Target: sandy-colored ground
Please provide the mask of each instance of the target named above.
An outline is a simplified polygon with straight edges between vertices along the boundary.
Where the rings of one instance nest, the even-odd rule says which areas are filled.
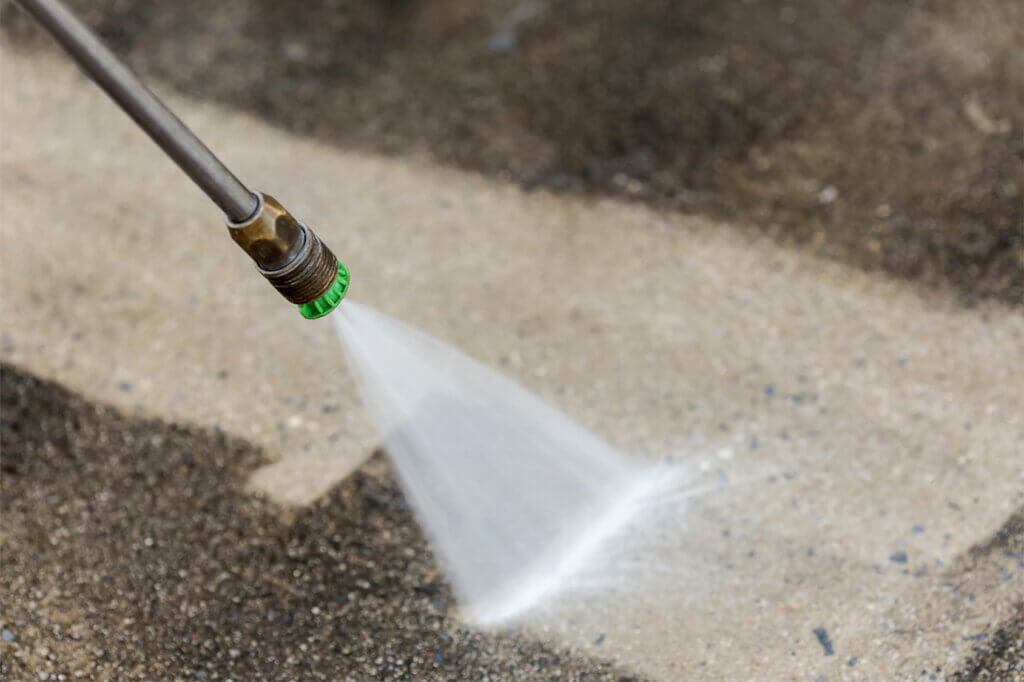
[[[938,296],[928,299],[888,282],[776,247],[722,227],[611,202],[553,198],[422,163],[349,154],[277,131],[240,114],[175,99],[179,112],[244,179],[276,196],[319,231],[354,273],[351,295],[459,346],[551,399],[626,451],[651,459],[719,458],[738,471],[773,469],[786,476],[707,501],[661,559],[691,586],[658,605],[587,602],[568,620],[551,616],[529,624],[583,649],[618,658],[626,666],[661,679],[920,679],[921,670],[954,669],[971,653],[972,637],[1008,617],[1024,596],[1024,574],[1016,557],[996,553],[976,575],[958,573],[964,551],[987,537],[1022,503],[1024,479],[1024,313],[1003,307],[961,308]],[[2,55],[2,358],[126,410],[216,427],[264,446],[277,461],[256,473],[250,485],[284,504],[307,505],[331,488],[370,453],[375,442],[356,400],[329,323],[306,323],[258,277],[221,228],[215,209],[71,65],[52,57],[26,58],[6,48]],[[824,627],[836,653],[827,657],[813,630]]]

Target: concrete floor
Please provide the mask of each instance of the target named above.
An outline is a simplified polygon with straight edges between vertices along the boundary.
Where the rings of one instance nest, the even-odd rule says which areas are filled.
[[[921,670],[954,669],[970,651],[969,638],[1003,620],[1024,596],[1024,571],[1013,557],[997,556],[965,575],[963,552],[992,534],[1024,498],[1024,312],[994,305],[974,309],[742,235],[726,226],[607,201],[585,201],[534,194],[413,159],[385,159],[349,153],[285,134],[235,112],[171,97],[180,115],[252,186],[269,191],[320,232],[353,272],[352,296],[449,341],[551,400],[626,451],[651,460],[728,459],[734,472],[774,470],[787,476],[707,499],[659,558],[681,581],[657,603],[589,600],[568,613],[536,617],[527,626],[660,679],[920,679]],[[262,281],[227,236],[212,205],[68,63],[49,56],[29,58],[5,46],[2,53],[2,358],[131,412],[218,427],[262,446],[277,460],[254,475],[250,486],[284,505],[309,505],[370,454],[376,442],[356,399],[329,322],[305,322]],[[814,629],[825,628],[836,652],[827,657]]]

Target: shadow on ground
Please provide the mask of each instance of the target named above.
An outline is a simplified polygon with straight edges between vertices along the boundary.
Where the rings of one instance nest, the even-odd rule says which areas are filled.
[[[297,3],[268,0],[145,2],[138,0],[76,1],[86,17],[136,68],[195,96],[231,103],[298,132],[345,145],[392,153],[425,152],[440,161],[536,187],[612,194],[689,212],[704,212],[761,228],[786,243],[805,245],[821,254],[931,285],[953,285],[969,300],[989,296],[1016,304],[1024,300],[1024,26],[1024,5],[1016,0],[924,0],[907,4],[876,0],[615,1],[555,3],[544,0],[502,0],[481,4],[458,0]],[[40,36],[8,2],[1,17],[10,36]]]
[[[241,490],[241,483],[262,457],[252,446],[221,434],[124,416],[5,364],[2,369],[2,471],[4,579],[0,588],[3,613],[0,671],[6,679],[41,679],[40,673],[87,679],[384,680],[635,680],[605,661],[587,658],[513,633],[485,634],[464,628],[455,618],[452,598],[386,465],[379,455],[310,508],[288,511]]]

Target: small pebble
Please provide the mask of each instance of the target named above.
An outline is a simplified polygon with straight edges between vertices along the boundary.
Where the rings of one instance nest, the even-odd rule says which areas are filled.
[[[902,551],[898,551],[890,555],[889,560],[894,563],[905,564],[907,563],[908,559],[906,552]]]
[[[598,636],[594,642],[595,645],[599,645],[603,643],[605,639],[605,634],[603,633]]]
[[[830,656],[834,654],[834,649],[833,644],[824,626],[813,629],[813,633],[824,650],[824,656]]]
[[[15,640],[15,636],[14,632],[7,628],[3,628],[0,633],[0,637],[3,642],[11,642]]]

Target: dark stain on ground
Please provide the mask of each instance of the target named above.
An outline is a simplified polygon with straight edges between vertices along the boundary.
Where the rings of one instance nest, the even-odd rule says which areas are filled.
[[[974,546],[968,551],[968,559],[979,560],[997,553],[1001,553],[1007,556],[1016,556],[1024,559],[1024,507],[1022,507],[1005,522],[998,531],[985,541]]]
[[[261,463],[261,454],[250,445],[217,433],[125,416],[5,364],[0,370],[4,577],[0,584],[3,637],[0,646],[0,678],[40,680],[40,673],[106,680],[232,679],[237,680],[349,679],[400,680],[627,680],[611,664],[512,633],[486,634],[465,628],[454,618],[453,599],[384,461],[378,456],[310,508],[290,512],[240,489],[246,474]]]
[[[349,146],[393,153],[425,152],[441,162],[557,191],[595,192],[642,200],[661,207],[728,218],[829,257],[930,285],[952,285],[968,300],[991,297],[1019,305],[1024,299],[1024,4],[1017,0],[797,0],[592,0],[588,1],[502,0],[486,3],[440,0],[286,2],[267,0],[148,2],[141,0],[72,1],[135,68],[194,95],[234,104],[297,132]],[[37,34],[8,2],[2,17],[7,33],[23,38]]]
[[[1014,613],[997,627],[991,634],[987,633],[972,646],[973,655],[949,679],[958,682],[1018,682],[1024,679],[1024,601],[1017,604]],[[967,572],[974,570],[980,562],[1010,559],[1016,560],[1020,567],[1024,567],[1024,506],[1014,513],[992,537],[976,545],[969,550],[963,560],[963,569]],[[1009,579],[1021,579],[1017,576]]]
[[[949,678],[957,682],[1018,682],[1024,678],[1024,602],[1017,605],[1015,614],[997,629],[984,645],[975,647],[976,652],[961,669]]]

